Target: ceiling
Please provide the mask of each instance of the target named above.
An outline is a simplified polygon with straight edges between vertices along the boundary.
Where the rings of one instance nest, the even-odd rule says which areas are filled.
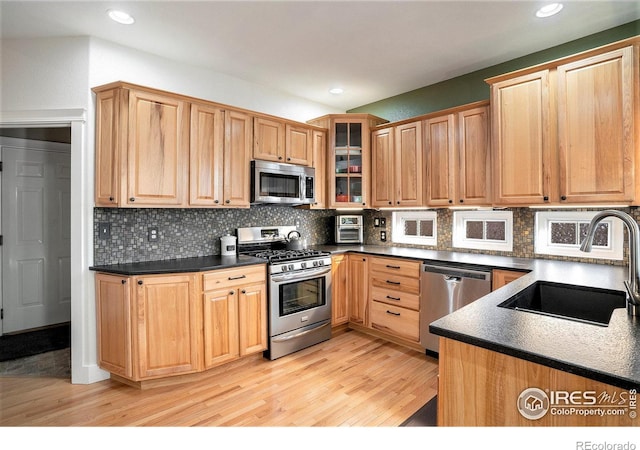
[[[541,50],[635,20],[640,19],[640,1],[564,1],[564,9],[556,16],[545,19],[535,17],[536,8],[548,2],[534,1],[283,1],[197,1],[67,1],[0,1],[0,36],[4,39],[67,36],[93,36],[191,65],[202,67],[276,89],[342,110],[346,110],[438,82]],[[110,7],[125,10],[137,19],[130,27],[110,21],[105,12]],[[345,89],[342,95],[329,94],[328,90],[336,85]]]

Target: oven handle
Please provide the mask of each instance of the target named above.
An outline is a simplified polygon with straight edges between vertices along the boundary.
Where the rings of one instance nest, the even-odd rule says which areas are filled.
[[[285,274],[272,275],[271,280],[275,282],[280,282],[301,279],[299,280],[306,279],[312,276],[327,274],[331,271],[331,267],[324,267],[326,268],[312,269],[297,272],[293,272]]]
[[[289,341],[289,340],[304,336],[305,335],[318,330],[331,324],[332,323],[328,322],[321,325],[308,330],[306,330],[296,334],[283,337],[275,338],[272,339],[273,342],[277,342],[277,343]]]

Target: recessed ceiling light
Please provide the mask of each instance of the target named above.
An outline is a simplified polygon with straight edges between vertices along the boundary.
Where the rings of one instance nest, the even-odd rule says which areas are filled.
[[[110,18],[115,21],[121,24],[129,25],[134,23],[135,19],[129,14],[123,11],[110,9],[107,12]]]
[[[344,91],[344,89],[336,87],[329,90],[330,93],[336,95],[342,94]]]
[[[551,3],[542,7],[536,12],[536,16],[542,18],[549,17],[554,15],[558,13],[563,9],[563,5],[560,3]]]

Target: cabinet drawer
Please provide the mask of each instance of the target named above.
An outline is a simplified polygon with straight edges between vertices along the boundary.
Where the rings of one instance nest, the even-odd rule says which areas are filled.
[[[412,293],[402,292],[396,289],[389,289],[377,286],[373,286],[371,290],[371,300],[390,304],[390,305],[407,308],[418,311],[419,309],[419,295]]]
[[[372,272],[371,277],[371,285],[374,287],[378,287],[410,293],[416,294],[420,294],[420,282],[419,278],[413,278],[394,273],[394,274],[377,272]]]
[[[371,270],[374,271],[388,273],[397,273],[406,277],[419,278],[420,276],[420,272],[421,262],[396,258],[387,258],[373,257],[371,260]]]
[[[255,266],[246,266],[230,269],[225,269],[208,272],[203,275],[203,290],[208,291],[223,288],[262,282],[266,282],[266,269],[264,265],[257,265]]]
[[[414,341],[419,341],[419,312],[408,309],[399,307],[395,307],[391,305],[375,301],[371,302],[371,328],[393,334],[400,337]]]

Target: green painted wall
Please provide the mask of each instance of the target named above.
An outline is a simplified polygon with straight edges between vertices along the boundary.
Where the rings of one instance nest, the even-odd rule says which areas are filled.
[[[640,19],[611,29],[541,51],[435,84],[349,110],[348,113],[369,113],[386,119],[392,122],[425,114],[436,111],[473,102],[489,99],[489,87],[484,80],[488,78],[570,55],[631,37],[640,35]]]

